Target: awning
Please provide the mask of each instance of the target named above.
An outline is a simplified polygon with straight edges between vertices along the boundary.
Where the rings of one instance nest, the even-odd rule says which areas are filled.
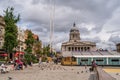
[[[0,54],[0,56],[1,56],[5,57],[9,55],[6,53],[2,53],[4,54]]]
[[[19,56],[17,55],[24,55],[24,52],[17,51],[19,52],[16,52],[14,56],[17,57]]]

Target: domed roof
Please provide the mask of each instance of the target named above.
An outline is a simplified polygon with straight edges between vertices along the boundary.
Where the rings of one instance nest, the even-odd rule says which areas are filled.
[[[77,29],[75,22],[73,25],[73,26],[70,31],[71,32],[75,31],[79,31],[78,27]]]

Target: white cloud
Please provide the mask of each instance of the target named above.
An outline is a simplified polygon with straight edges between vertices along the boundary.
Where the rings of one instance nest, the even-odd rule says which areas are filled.
[[[83,23],[79,25],[80,27],[87,28],[89,31],[93,29],[94,27],[95,29],[95,24],[89,23],[91,24],[87,24]]]
[[[54,34],[55,38],[54,42],[57,49],[57,50],[60,49],[61,46],[60,46],[62,42],[69,40],[69,31],[73,24],[75,22],[81,33],[81,38],[89,40],[97,41],[96,40],[95,38],[98,38],[97,43],[101,42],[101,40],[109,41],[113,38],[110,37],[114,35],[112,34],[117,34],[115,35],[120,36],[120,26],[119,28],[120,22],[119,24],[120,18],[120,0],[111,0],[107,1],[103,0],[75,0],[77,1],[71,0],[56,0],[55,11],[55,21]],[[34,33],[38,34],[43,43],[49,43],[49,35],[50,27],[49,29],[50,11],[50,5],[49,0],[0,0],[0,15],[3,15],[3,10],[4,10],[9,6],[13,6],[15,9],[15,14],[21,13],[21,21],[17,24],[24,29],[29,28],[27,29],[31,29]],[[115,38],[118,40],[119,40],[119,38]]]

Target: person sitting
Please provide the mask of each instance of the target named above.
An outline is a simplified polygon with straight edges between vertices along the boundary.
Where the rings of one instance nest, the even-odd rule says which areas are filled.
[[[7,67],[4,63],[2,64],[1,65],[1,73],[5,73],[9,71],[7,71]]]

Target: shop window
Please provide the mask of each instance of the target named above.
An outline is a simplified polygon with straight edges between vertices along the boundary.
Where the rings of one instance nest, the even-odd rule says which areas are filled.
[[[74,57],[72,57],[72,61],[76,61],[76,58]]]

